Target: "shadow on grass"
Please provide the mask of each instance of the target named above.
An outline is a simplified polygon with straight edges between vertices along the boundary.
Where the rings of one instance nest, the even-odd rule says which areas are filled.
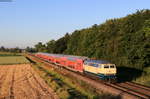
[[[143,71],[141,70],[136,69],[127,67],[117,67],[117,76],[118,82],[122,82],[131,81],[141,76]]]
[[[29,62],[30,60],[30,63],[36,64],[36,62],[27,57],[26,58]]]
[[[108,94],[102,94],[104,95],[94,97],[93,99],[122,99],[122,97],[118,95],[119,96],[115,96]]]
[[[68,91],[70,95],[70,97],[66,99],[88,99],[88,97],[81,94],[80,92],[76,91],[76,89],[75,88],[72,88],[68,89]]]

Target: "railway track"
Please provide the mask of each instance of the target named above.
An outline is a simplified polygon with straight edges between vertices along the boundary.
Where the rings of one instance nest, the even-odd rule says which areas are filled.
[[[126,82],[126,84],[130,85],[144,89],[149,91],[149,95],[150,93],[150,87],[146,86],[136,83],[130,82]]]
[[[137,87],[131,86],[126,85],[126,83],[118,83],[114,84],[108,84],[115,88],[119,88],[118,89],[123,91],[132,95],[134,95],[142,99],[150,99],[150,94],[147,94],[150,93],[146,90],[143,90]],[[146,93],[146,92],[147,92],[148,93]]]
[[[113,84],[109,83],[103,82],[99,80],[92,79],[86,76],[83,76],[83,74],[79,74],[71,71],[68,71],[68,69],[64,69],[64,68],[60,71],[58,71],[60,70],[55,68],[59,68],[57,66],[46,61],[42,59],[37,58],[39,57],[31,56],[26,56],[29,58],[43,63],[54,68],[59,72],[61,72],[61,74],[63,69],[63,73],[64,72],[67,73],[72,76],[86,82],[92,86],[98,91],[101,91],[108,92],[115,95],[119,95],[121,98],[122,99],[150,99],[150,87],[148,87],[138,84],[132,82],[118,83]]]
[[[131,90],[136,94],[142,96],[140,97],[145,97],[146,99],[146,97],[150,99],[150,88],[142,85],[131,82],[126,82],[124,83],[118,83],[117,86],[120,86],[124,88],[124,89]]]

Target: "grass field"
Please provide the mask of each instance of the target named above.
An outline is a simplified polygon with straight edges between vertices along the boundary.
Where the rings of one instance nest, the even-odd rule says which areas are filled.
[[[0,56],[0,65],[4,65],[15,64],[20,64],[31,63],[23,56],[5,56],[7,57]]]
[[[21,56],[21,53],[17,53],[7,52],[0,52],[0,57],[3,56],[3,57],[8,56]]]

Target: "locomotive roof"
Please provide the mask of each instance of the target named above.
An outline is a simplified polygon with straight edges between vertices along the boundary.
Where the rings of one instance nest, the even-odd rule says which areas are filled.
[[[109,64],[111,62],[104,60],[87,60],[84,62],[89,62],[101,64]]]
[[[71,60],[81,59],[85,60],[86,59],[90,59],[88,57],[82,56],[78,56],[70,55],[58,54],[52,54],[39,52],[38,54],[41,54],[49,56],[60,57],[65,57]]]

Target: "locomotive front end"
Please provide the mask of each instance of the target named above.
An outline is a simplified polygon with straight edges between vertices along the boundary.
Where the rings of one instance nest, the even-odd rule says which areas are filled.
[[[90,73],[91,73],[97,76],[102,80],[105,80],[111,82],[116,82],[117,77],[116,76],[117,70],[115,64],[111,64],[110,62],[102,60],[86,60],[84,63],[84,71]]]
[[[117,78],[116,76],[117,70],[115,64],[100,64],[101,66],[100,67],[102,68],[99,68],[98,73],[98,74],[101,79],[113,82],[116,82]]]

